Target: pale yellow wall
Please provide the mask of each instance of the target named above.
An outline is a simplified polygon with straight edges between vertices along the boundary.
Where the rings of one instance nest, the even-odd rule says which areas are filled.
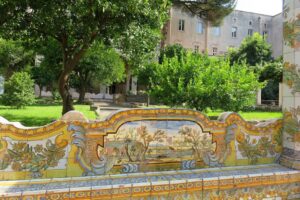
[[[199,51],[204,51],[205,49],[205,24],[203,20],[195,16],[192,16],[183,11],[181,10],[183,9],[173,7],[170,12],[171,18],[168,28],[167,33],[166,44],[176,44],[176,43],[180,44],[186,48],[193,50],[195,45],[197,45],[200,47]],[[196,32],[196,26],[198,21],[202,22],[204,27],[204,31],[202,35]],[[185,27],[184,31],[178,31],[179,21],[181,19],[185,20]]]
[[[258,31],[261,35],[265,29],[268,33],[267,41],[274,46],[272,47],[275,57],[282,55],[282,19],[281,15],[271,16],[235,10],[225,18],[220,26],[220,36],[214,36],[212,33],[213,26],[209,24],[207,29],[204,20],[192,15],[178,7],[172,7],[170,14],[171,19],[169,24],[167,27],[165,44],[175,44],[177,43],[182,45],[186,48],[193,50],[195,45],[200,46],[199,51],[204,51],[207,49],[209,55],[212,55],[213,48],[218,48],[218,54],[222,54],[226,53],[229,47],[239,47],[242,41],[248,34],[248,29],[253,29],[253,33]],[[197,21],[203,22],[204,30],[203,34],[196,33]],[[185,31],[179,31],[178,29],[180,19],[185,19]],[[233,26],[238,27],[237,38],[232,38],[231,31]],[[252,25],[248,25],[250,21],[252,21]],[[264,24],[268,24],[266,29]]]

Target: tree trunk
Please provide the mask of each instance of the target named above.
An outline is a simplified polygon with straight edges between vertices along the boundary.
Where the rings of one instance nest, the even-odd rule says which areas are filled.
[[[83,44],[83,45],[76,53],[68,51],[68,37],[65,35],[62,36],[61,40],[58,41],[62,44],[63,58],[63,70],[61,74],[60,75],[58,82],[59,92],[62,98],[63,102],[63,107],[62,114],[64,114],[68,112],[69,111],[74,110],[72,96],[69,90],[69,85],[68,80],[69,82],[69,77],[71,73],[84,55],[89,46],[93,41],[97,35],[97,33],[93,32],[89,41]]]
[[[74,110],[72,96],[69,91],[69,86],[68,84],[69,76],[72,70],[66,71],[66,69],[64,66],[64,70],[61,74],[59,78],[59,92],[62,98],[63,102],[63,106],[62,115],[72,110]]]
[[[151,106],[150,105],[150,96],[147,92],[147,107]]]
[[[130,83],[131,78],[131,74],[129,69],[127,70],[126,71],[126,81],[125,88],[124,92],[125,90],[125,95],[130,91],[130,87],[131,81]]]
[[[81,81],[79,90],[79,94],[78,103],[84,103],[86,90],[86,85],[84,81]]]
[[[129,91],[130,85],[129,87],[130,81],[130,75],[131,77],[130,71],[130,67],[127,61],[124,58],[125,68],[125,73],[126,77],[125,78],[125,82],[121,83],[121,88],[122,86],[121,93],[124,97],[125,98],[128,91]]]
[[[40,85],[38,86],[39,88],[39,98],[43,97],[42,96],[42,87],[44,86]]]

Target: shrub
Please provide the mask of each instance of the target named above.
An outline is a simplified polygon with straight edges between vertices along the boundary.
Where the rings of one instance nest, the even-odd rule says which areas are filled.
[[[17,72],[13,74],[9,80],[5,82],[4,87],[4,93],[2,96],[2,101],[3,105],[11,106],[17,108],[21,108],[34,103],[35,101],[34,86],[34,82],[31,78],[29,74],[25,72]]]
[[[229,60],[210,58],[205,55],[201,55],[192,53],[188,53],[184,59],[178,60],[177,57],[164,59],[163,64],[154,64],[151,69],[155,72],[147,74],[150,76],[150,94],[161,103],[172,106],[187,106],[187,107],[199,110],[205,110],[206,108],[238,111],[247,106],[251,106],[255,104],[256,91],[264,85],[258,82],[258,75],[255,73],[244,64],[235,64],[231,67]]]

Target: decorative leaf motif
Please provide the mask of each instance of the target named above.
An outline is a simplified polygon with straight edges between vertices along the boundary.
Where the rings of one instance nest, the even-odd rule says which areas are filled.
[[[249,164],[255,164],[258,162],[258,158],[265,157],[269,156],[268,155],[268,154],[273,155],[282,151],[281,142],[280,137],[281,139],[281,131],[274,135],[271,140],[267,137],[262,137],[258,140],[254,138],[255,139],[251,139],[250,136],[245,134],[240,131],[237,135],[236,138],[237,143],[238,141],[238,149],[240,153],[243,157],[247,157],[249,160]]]
[[[12,143],[12,148],[7,150],[7,152],[2,160],[0,160],[0,170],[6,169],[9,165],[15,171],[22,171],[27,170],[31,172],[33,177],[37,178],[42,175],[41,171],[48,169],[50,167],[54,167],[58,165],[59,160],[63,158],[65,154],[65,147],[63,148],[59,147],[54,143],[50,140],[47,140],[45,147],[39,144],[34,146],[34,147],[24,142]]]

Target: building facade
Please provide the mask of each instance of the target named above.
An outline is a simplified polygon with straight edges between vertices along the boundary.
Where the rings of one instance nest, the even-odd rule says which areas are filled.
[[[282,55],[282,48],[283,40],[282,42],[283,22],[282,14],[271,16],[260,14],[236,10],[234,10],[231,14],[224,18],[223,22],[218,26],[214,26],[202,19],[183,10],[182,8],[173,6],[170,11],[170,20],[167,24],[164,30],[165,40],[163,45],[180,44],[184,47],[197,52],[206,52],[210,55],[224,55],[230,47],[239,47],[244,38],[257,32],[265,36],[267,41],[272,45],[273,55],[275,58]]]

